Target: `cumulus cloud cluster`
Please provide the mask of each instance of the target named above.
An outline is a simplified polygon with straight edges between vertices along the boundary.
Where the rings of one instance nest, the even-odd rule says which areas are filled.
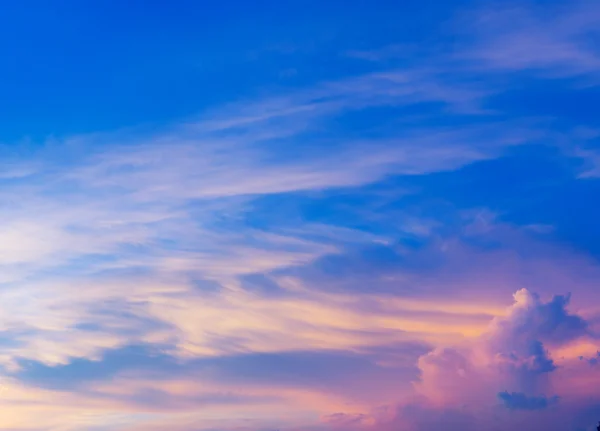
[[[589,334],[587,322],[582,317],[568,313],[569,296],[556,296],[548,302],[543,302],[539,296],[522,288],[514,296],[514,303],[507,311],[505,316],[495,318],[482,336],[466,346],[437,349],[421,358],[419,364],[422,374],[422,380],[418,385],[419,390],[432,401],[445,404],[478,404],[482,402],[492,403],[496,398],[512,409],[530,409],[547,407],[557,401],[556,394],[550,393],[553,389],[548,377],[557,370],[557,366],[548,349],[565,345]]]
[[[416,397],[401,402],[397,407],[380,410],[369,415],[337,414],[323,419],[334,428],[355,429],[370,428],[380,430],[404,429],[412,431],[428,430],[443,425],[447,429],[459,431],[485,429],[510,430],[518,426],[534,429],[543,426],[557,431],[563,427],[589,423],[591,415],[598,411],[598,391],[577,384],[577,380],[584,376],[594,385],[598,385],[600,374],[581,368],[580,364],[594,361],[582,361],[564,356],[570,346],[583,342],[595,343],[597,339],[586,320],[568,311],[570,296],[557,295],[545,302],[536,294],[524,288],[514,293],[514,302],[503,315],[493,319],[482,335],[455,346],[439,347],[420,357],[418,363],[422,377],[415,383]],[[561,358],[555,358],[553,352],[560,352]]]

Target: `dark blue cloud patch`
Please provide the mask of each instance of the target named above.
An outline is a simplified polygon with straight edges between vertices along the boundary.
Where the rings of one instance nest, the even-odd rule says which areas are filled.
[[[40,362],[25,359],[19,360],[20,370],[14,373],[13,376],[24,383],[31,385],[58,390],[69,390],[82,387],[92,382],[109,379],[121,372],[134,369],[141,373],[152,374],[165,374],[177,372],[181,366],[174,358],[162,352],[156,347],[136,345],[105,351],[100,359],[94,360],[79,358],[74,358],[67,364],[54,366],[50,366]]]
[[[499,393],[498,397],[505,407],[511,410],[527,410],[531,411],[536,410],[543,410],[559,402],[559,396],[546,397],[544,396],[527,396],[526,394],[518,392],[510,392],[505,391]]]
[[[99,332],[107,332],[131,338],[139,337],[153,331],[157,331],[167,329],[171,329],[172,325],[162,320],[146,317],[139,312],[138,308],[140,304],[132,303],[126,300],[120,300],[108,299],[89,306],[88,306],[86,320],[82,320],[72,327],[73,329],[90,333]]]
[[[539,306],[536,314],[531,317],[537,321],[533,323],[537,329],[539,338],[547,342],[560,343],[564,343],[585,335],[588,331],[588,323],[582,317],[568,312],[567,307],[570,301],[571,296],[569,295],[555,295],[550,302],[545,303]]]
[[[409,343],[396,346],[396,355],[401,352],[412,357],[412,361],[406,361],[394,367],[384,366],[377,363],[382,359],[373,352],[356,353],[336,351],[275,353],[271,354],[255,354],[232,356],[200,361],[204,376],[219,382],[231,382],[255,385],[265,385],[303,387],[321,390],[332,393],[339,393],[350,396],[371,391],[384,391],[389,389],[390,384],[399,387],[417,379],[419,371],[416,366],[416,360],[426,347]]]
[[[416,366],[416,359],[430,348],[418,343],[399,343],[394,346],[382,347],[387,353],[382,356],[379,348],[368,349],[360,353],[340,351],[313,351],[278,353],[252,353],[184,360],[172,356],[157,348],[146,346],[129,346],[105,352],[99,360],[75,359],[66,365],[52,366],[29,360],[20,360],[21,369],[11,376],[28,385],[67,391],[75,390],[88,391],[94,383],[112,379],[119,375],[134,371],[136,376],[156,381],[180,378],[190,379],[199,383],[208,381],[217,383],[269,386],[316,388],[327,392],[347,395],[390,390],[417,380],[419,372]],[[396,364],[378,364],[384,356],[398,360]],[[160,398],[163,394],[149,394],[148,402]]]
[[[253,274],[246,274],[239,277],[242,288],[253,293],[270,297],[275,297],[290,294],[278,284],[276,280],[265,274],[255,273]]]
[[[589,357],[580,356],[578,360],[585,361],[592,366],[594,366],[594,367],[600,364],[600,352],[597,352],[597,354],[595,356]]]
[[[427,247],[425,243],[411,245],[407,247],[405,243],[392,243],[390,244],[363,244],[345,248],[342,253],[326,255],[305,266],[278,270],[275,274],[295,276],[304,281],[306,285],[313,285],[323,289],[337,291],[406,294],[410,295],[416,286],[408,284],[399,283],[396,278],[399,274],[417,275],[436,270],[445,265],[445,255],[438,250]]]

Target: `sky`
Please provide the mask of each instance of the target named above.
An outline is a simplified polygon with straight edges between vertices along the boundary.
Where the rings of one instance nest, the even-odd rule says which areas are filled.
[[[0,18],[0,429],[6,431],[551,431],[593,431],[600,420],[600,42],[600,4],[596,1],[341,0],[317,1],[56,1],[26,0],[3,3]]]

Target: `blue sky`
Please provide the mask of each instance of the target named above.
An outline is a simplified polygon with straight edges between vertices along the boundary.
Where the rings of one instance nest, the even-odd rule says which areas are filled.
[[[4,15],[2,29],[7,51],[3,61],[3,79],[7,84],[4,96],[11,104],[1,113],[12,120],[7,134],[13,138],[100,131],[143,124],[160,125],[192,116],[214,105],[258,94],[274,87],[300,87],[325,79],[334,79],[370,69],[367,65],[346,58],[344,50],[359,49],[397,41],[418,43],[414,31],[422,32],[421,26],[410,25],[415,13],[427,20],[440,21],[444,13],[416,2],[408,2],[398,9],[393,2],[374,8],[367,2],[302,2],[282,4],[278,2],[228,2],[213,4],[183,1],[173,5],[162,2],[119,2],[85,3],[68,1],[53,5],[36,1],[11,4]],[[397,31],[408,23],[411,28]]]
[[[500,2],[224,2],[25,2],[6,5],[0,18],[0,286],[0,362],[2,429],[67,431],[356,430],[493,429],[591,430],[600,415],[598,352],[600,332],[600,128],[596,107],[600,101],[600,7],[593,2]]]

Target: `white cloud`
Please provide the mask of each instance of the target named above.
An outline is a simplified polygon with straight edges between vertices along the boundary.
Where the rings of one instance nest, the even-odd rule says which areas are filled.
[[[208,112],[194,120],[155,131],[136,129],[55,139],[36,150],[33,145],[27,160],[12,157],[10,174],[2,177],[0,224],[0,299],[7,307],[0,317],[0,326],[14,333],[21,344],[4,352],[5,364],[20,355],[50,363],[63,363],[71,357],[95,357],[103,349],[137,341],[163,341],[177,338],[180,345],[199,354],[213,351],[206,344],[206,329],[214,324],[210,318],[191,319],[200,308],[209,317],[221,312],[233,315],[215,333],[226,337],[242,329],[257,316],[279,306],[290,315],[293,326],[301,319],[291,305],[256,298],[256,310],[243,311],[249,298],[243,295],[239,277],[255,272],[267,273],[280,268],[308,264],[319,257],[340,251],[335,239],[315,236],[301,220],[295,230],[282,231],[272,224],[267,231],[246,224],[253,198],[276,194],[306,192],[367,185],[393,175],[418,175],[457,169],[467,164],[501,155],[505,148],[525,142],[531,135],[520,126],[510,128],[502,122],[457,128],[422,128],[407,121],[399,131],[379,133],[377,138],[362,141],[327,128],[332,118],[370,107],[395,107],[431,102],[446,106],[445,114],[468,107],[474,113],[484,92],[466,86],[448,85],[435,73],[419,70],[395,70],[345,79],[255,101],[240,102]],[[122,327],[134,324],[137,317],[157,320],[172,328],[170,332],[163,329],[116,334],[106,317],[94,315],[89,309],[104,302],[134,309],[133,316],[118,323]],[[307,329],[292,339],[283,333],[274,333],[267,349],[272,351],[277,342],[287,348],[323,345],[337,337],[342,345],[363,345],[364,338],[340,334],[349,327],[333,327],[323,338]],[[259,349],[263,331],[277,326],[277,322],[256,321],[256,327],[250,326],[246,349]],[[198,279],[217,283],[226,293],[216,299],[199,298],[194,284]],[[95,317],[108,326],[83,342],[84,331],[73,329]],[[413,221],[405,229],[428,235],[428,227]],[[326,309],[341,314],[343,306],[330,299]],[[133,283],[128,277],[135,273],[145,273]],[[275,313],[282,323],[290,317]],[[386,325],[373,323],[375,331]]]
[[[594,41],[599,35],[597,23],[600,18],[600,9],[594,1],[579,1],[533,7],[524,5],[492,9],[463,17],[470,22],[465,27],[473,31],[476,38],[474,47],[458,55],[464,59],[474,60],[489,70],[506,71],[528,70],[552,78],[575,77],[591,78],[595,76],[593,83],[597,84],[597,75],[600,68],[600,52],[596,48]]]

